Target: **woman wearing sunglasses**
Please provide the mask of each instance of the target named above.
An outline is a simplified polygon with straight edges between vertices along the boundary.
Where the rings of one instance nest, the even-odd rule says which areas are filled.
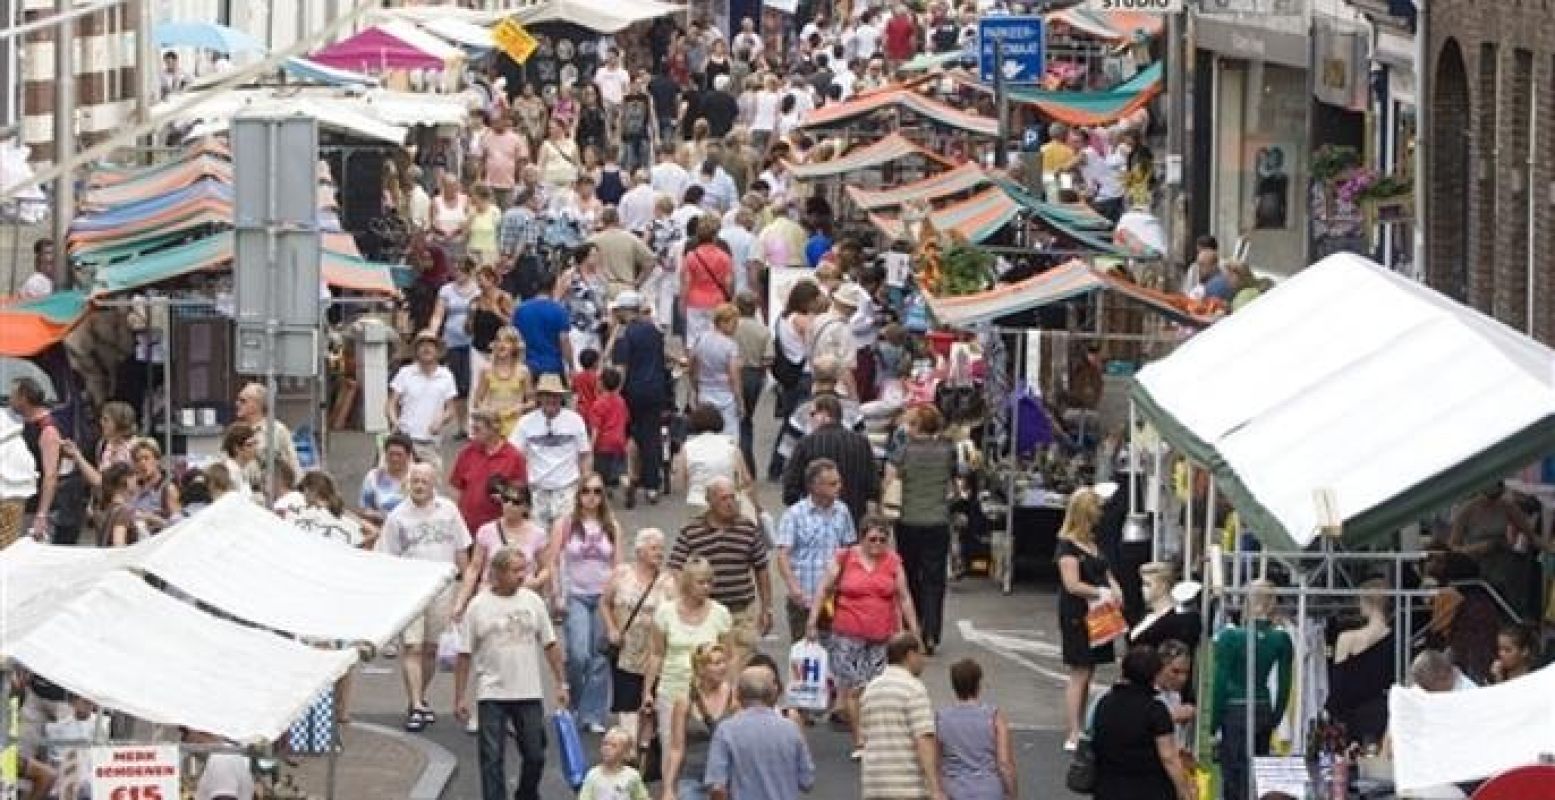
[[[583,726],[596,735],[605,732],[610,700],[610,669],[605,654],[608,639],[601,611],[601,598],[612,573],[620,562],[621,529],[606,502],[604,480],[599,474],[589,473],[582,480],[572,512],[558,520],[550,535],[549,559],[553,574],[561,577],[567,611],[564,623],[568,679],[574,710]]]
[[[466,571],[456,609],[459,619],[469,603],[482,587],[489,583],[492,557],[502,548],[515,547],[524,552],[530,568],[524,586],[548,598],[551,573],[550,563],[543,557],[549,538],[545,529],[530,519],[530,494],[527,486],[512,483],[501,476],[493,476],[488,483],[489,495],[501,506],[501,516],[479,528],[476,533],[470,569]]]
[[[862,756],[863,740],[859,717],[860,697],[865,686],[886,669],[886,643],[903,628],[918,636],[917,617],[901,560],[891,545],[890,523],[882,518],[869,517],[861,524],[859,544],[839,551],[829,567],[811,607],[806,636],[812,641],[818,641],[822,610],[832,600],[831,634],[828,646],[831,666],[854,742],[851,758],[858,761]]]

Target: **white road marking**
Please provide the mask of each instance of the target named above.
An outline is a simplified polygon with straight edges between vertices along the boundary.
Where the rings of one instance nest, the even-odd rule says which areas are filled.
[[[1065,672],[1047,667],[1030,660],[1025,654],[1052,658],[1061,655],[1060,648],[1049,643],[1035,640],[1021,639],[1003,634],[979,631],[970,620],[963,619],[957,621],[958,630],[965,641],[982,647],[1037,674],[1050,678],[1062,685],[1069,679]]]

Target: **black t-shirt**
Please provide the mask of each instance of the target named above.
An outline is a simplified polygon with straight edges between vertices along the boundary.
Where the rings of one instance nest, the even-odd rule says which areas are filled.
[[[681,121],[681,137],[690,140],[695,121],[701,116],[704,94],[694,86],[690,86],[681,92],[680,99],[686,106],[686,112]]]
[[[673,120],[677,111],[681,88],[669,75],[661,73],[653,77],[648,84],[647,91],[653,102],[655,112],[660,120]]]
[[[1093,722],[1092,745],[1095,756],[1097,783],[1095,797],[1099,800],[1175,800],[1175,789],[1159,758],[1156,742],[1157,738],[1175,732],[1167,707],[1158,700],[1153,690],[1125,682],[1118,684],[1098,701]]]
[[[638,139],[647,138],[650,134],[649,125],[651,117],[652,105],[651,97],[644,93],[633,93],[628,95],[623,99],[621,115],[621,131],[623,139]]]
[[[945,19],[935,24],[931,29],[930,37],[933,53],[947,53],[960,49],[960,28],[953,20]]]
[[[809,82],[817,95],[821,97],[826,97],[829,89],[833,82],[835,77],[830,67],[819,69],[809,78]]]
[[[729,133],[739,113],[738,104],[734,97],[726,92],[714,91],[709,93],[702,99],[701,116],[708,121],[710,136],[721,138]]]

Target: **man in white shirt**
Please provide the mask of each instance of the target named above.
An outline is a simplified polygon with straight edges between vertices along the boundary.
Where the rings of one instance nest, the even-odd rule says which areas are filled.
[[[738,190],[733,180],[716,160],[717,156],[713,151],[715,144],[709,143],[709,157],[701,164],[695,185],[702,188],[703,194],[701,205],[704,210],[720,216],[735,206],[739,199]]]
[[[658,162],[650,171],[652,189],[657,193],[666,195],[679,204],[687,186],[691,185],[691,176],[676,160],[675,146],[673,142],[666,142],[660,146]]]
[[[406,172],[406,180],[410,188],[406,198],[408,220],[413,231],[426,231],[430,228],[431,198],[422,182],[423,174],[422,170],[419,166],[411,165]]]
[[[878,12],[871,7],[860,19],[854,32],[854,38],[856,45],[856,58],[861,61],[867,62],[875,56],[878,51],[882,32],[876,21]]]
[[[410,467],[405,482],[407,498],[386,517],[376,548],[380,552],[401,557],[449,564],[455,568],[454,578],[427,607],[421,616],[411,622],[403,632],[402,674],[408,701],[408,711],[405,726],[408,731],[417,732],[437,719],[425,700],[428,688],[437,671],[435,661],[439,639],[452,621],[459,578],[468,567],[468,550],[473,540],[456,503],[436,494],[437,472],[431,464],[419,463]]]
[[[234,406],[234,420],[253,426],[261,444],[260,461],[254,463],[255,472],[263,472],[263,462],[267,455],[265,444],[271,435],[269,422],[273,416],[267,389],[263,384],[252,382],[245,385],[238,394]],[[292,433],[284,423],[276,418],[274,431],[276,459],[290,467],[292,474],[300,476],[302,472]],[[259,474],[249,476],[257,479]]]
[[[509,439],[523,454],[527,462],[532,516],[548,534],[555,521],[572,512],[577,487],[582,476],[591,472],[592,460],[590,438],[582,417],[576,411],[562,407],[567,391],[558,375],[548,374],[540,376],[536,389],[539,407],[521,417]]]
[[[701,185],[694,184],[687,187],[681,199],[681,204],[671,213],[671,218],[678,231],[689,238],[688,231],[691,221],[696,219],[707,213],[703,205],[706,195],[705,191]]]
[[[44,238],[36,241],[33,246],[34,256],[34,270],[23,283],[18,292],[18,296],[23,299],[36,299],[46,297],[54,292],[54,281],[52,276],[55,264],[55,248],[52,240]]]
[[[622,227],[635,234],[644,234],[652,223],[657,196],[648,171],[639,169],[631,177],[631,187],[621,198],[618,207]]]
[[[194,792],[194,800],[253,800],[256,792],[249,756],[239,752],[223,751],[210,753],[207,757]],[[202,745],[231,745],[219,736],[199,731],[189,730],[184,737],[185,744]]]
[[[840,93],[839,100],[846,100],[852,96],[858,78],[854,68],[856,60],[838,59],[833,62],[837,65],[832,84]]]
[[[511,728],[521,761],[520,776],[514,797],[520,800],[538,799],[538,787],[543,774],[545,758],[545,723],[539,667],[542,653],[554,679],[557,708],[567,708],[570,700],[561,651],[545,600],[524,585],[529,564],[525,552],[519,547],[505,547],[492,555],[491,584],[470,602],[462,622],[460,649],[454,675],[457,716],[467,720],[472,714],[466,697],[472,663],[476,679],[478,754],[483,800],[506,800],[508,787],[505,770],[506,735]]]
[[[390,383],[390,391],[386,411],[391,429],[408,436],[415,444],[419,460],[435,465],[441,462],[438,448],[440,433],[452,417],[454,400],[459,396],[452,373],[439,363],[442,342],[437,335],[429,331],[421,331],[415,338],[415,361],[400,368]]]
[[[733,37],[732,50],[737,54],[743,50],[749,53],[748,61],[755,62],[763,53],[764,44],[759,34],[755,30],[755,21],[749,17],[744,17],[740,23],[740,32]]]
[[[604,64],[597,68],[593,81],[605,110],[611,131],[617,131],[620,109],[631,80],[630,74],[621,64],[620,52],[612,47]]]

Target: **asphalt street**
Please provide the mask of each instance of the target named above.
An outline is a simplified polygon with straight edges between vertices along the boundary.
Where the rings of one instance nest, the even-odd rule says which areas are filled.
[[[1067,798],[1062,776],[1068,760],[1060,748],[1063,737],[1063,672],[1058,656],[1055,603],[1052,585],[1020,585],[1008,596],[986,577],[968,577],[949,586],[944,642],[922,676],[938,707],[953,702],[947,667],[964,656],[977,659],[985,670],[985,700],[1003,708],[1015,729],[1022,797],[1031,798]],[[452,675],[438,675],[430,696],[439,721],[422,733],[455,754],[459,765],[443,796],[451,800],[474,800],[480,796],[475,737],[465,733],[452,716]],[[382,658],[359,669],[352,709],[355,719],[393,727],[402,725],[405,702],[396,660]],[[810,796],[822,800],[857,797],[857,766],[847,759],[850,744],[846,734],[822,725],[808,729],[807,737],[818,767],[818,784]],[[344,487],[355,487],[371,460],[371,437],[359,434],[336,434],[330,444],[330,462]],[[629,531],[653,525],[673,536],[688,519],[683,494],[652,505],[640,501],[635,511],[614,507]],[[572,796],[558,773],[554,746],[549,749],[542,797]],[[766,638],[761,648],[783,662],[789,644],[786,631],[778,629]],[[768,445],[774,424],[768,411],[758,424],[758,451]],[[764,507],[779,508],[778,488],[764,482],[759,490]],[[517,775],[516,755],[510,750],[508,776],[513,783]],[[597,737],[585,736],[585,747],[597,757]],[[775,590],[782,593],[781,581],[774,581]]]

